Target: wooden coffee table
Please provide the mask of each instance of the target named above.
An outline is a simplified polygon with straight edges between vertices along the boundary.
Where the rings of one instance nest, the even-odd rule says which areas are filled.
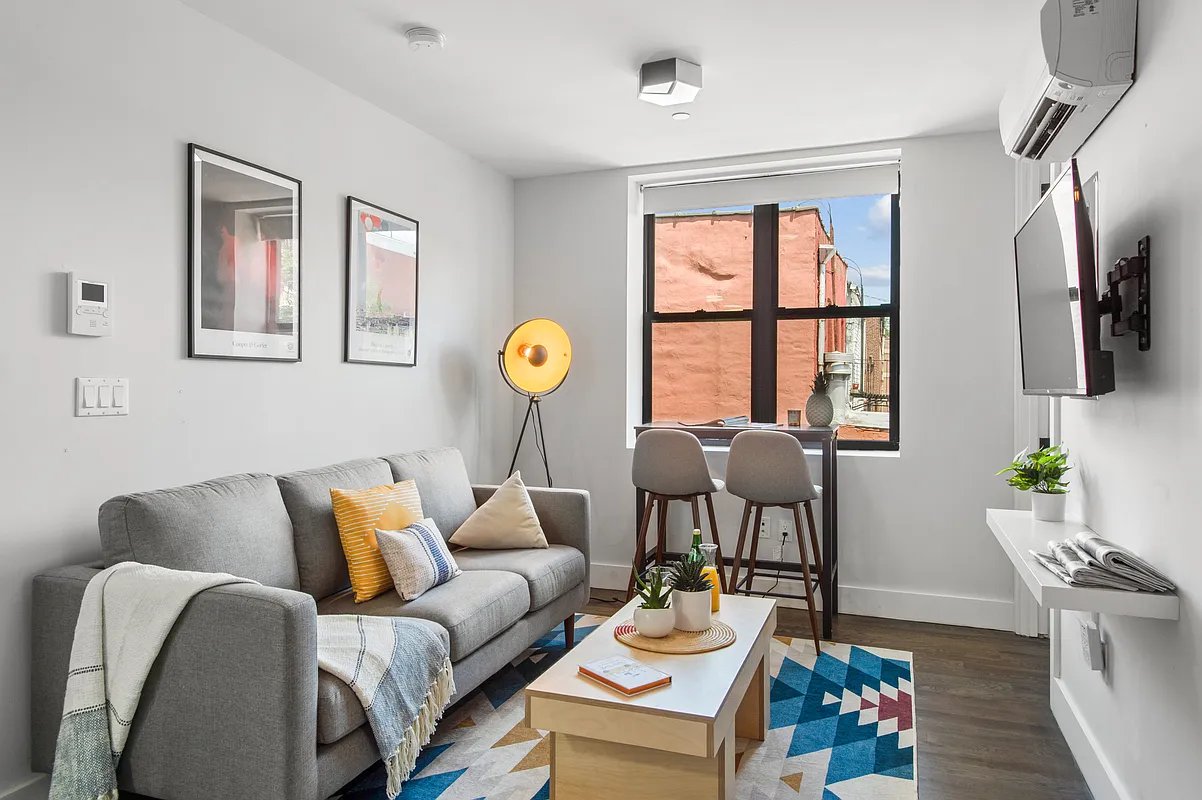
[[[696,655],[667,655],[631,649],[612,638],[615,625],[630,620],[639,600],[631,601],[526,688],[526,725],[551,734],[551,797],[560,800],[611,798],[678,798],[692,800],[734,798],[734,752],[736,736],[763,740],[769,720],[769,646],[776,626],[776,603],[771,599],[723,595],[718,618],[736,630],[738,640],[728,648]],[[620,653],[672,674],[673,684],[629,698],[578,675],[579,664]]]

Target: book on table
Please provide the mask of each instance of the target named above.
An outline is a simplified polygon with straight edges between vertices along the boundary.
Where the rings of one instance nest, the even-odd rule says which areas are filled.
[[[628,696],[632,696],[662,686],[670,684],[672,679],[669,674],[627,657],[618,655],[597,659],[578,666],[579,674]]]

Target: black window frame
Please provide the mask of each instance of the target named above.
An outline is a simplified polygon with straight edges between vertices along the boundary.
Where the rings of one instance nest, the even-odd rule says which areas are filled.
[[[655,324],[737,321],[751,322],[751,421],[772,423],[777,421],[777,324],[784,320],[811,320],[885,318],[889,320],[889,403],[890,423],[888,440],[837,439],[839,450],[896,451],[900,450],[900,192],[891,193],[891,295],[889,303],[876,306],[827,306],[808,308],[784,308],[779,305],[779,204],[758,204],[753,207],[753,300],[749,309],[720,311],[655,312],[655,213],[645,214],[643,219],[644,303],[643,323],[642,416],[644,425],[652,422],[652,332]]]

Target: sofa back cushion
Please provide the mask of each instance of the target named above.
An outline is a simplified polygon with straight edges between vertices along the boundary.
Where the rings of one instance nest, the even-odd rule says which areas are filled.
[[[283,589],[298,589],[299,581],[292,526],[274,477],[266,474],[241,474],[180,487],[119,496],[106,501],[99,510],[99,524],[105,567],[124,561],[135,561],[174,569],[207,572],[225,572]]]
[[[330,489],[362,489],[393,483],[392,472],[383,459],[371,458],[351,461],[276,476],[280,492],[292,522],[301,590],[321,599],[346,589],[350,584],[348,568],[333,512]]]
[[[394,481],[412,480],[416,482],[425,516],[433,519],[443,537],[448,539],[476,509],[473,491],[461,453],[453,446],[392,455],[383,457],[390,467]]]

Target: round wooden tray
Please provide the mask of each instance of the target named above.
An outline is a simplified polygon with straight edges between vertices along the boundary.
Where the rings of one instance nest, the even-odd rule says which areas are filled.
[[[663,638],[647,638],[638,633],[632,619],[616,625],[613,632],[615,639],[631,647],[645,651],[672,654],[692,654],[708,652],[724,648],[734,643],[736,639],[736,631],[725,623],[714,620],[709,630],[696,632],[674,630]]]

